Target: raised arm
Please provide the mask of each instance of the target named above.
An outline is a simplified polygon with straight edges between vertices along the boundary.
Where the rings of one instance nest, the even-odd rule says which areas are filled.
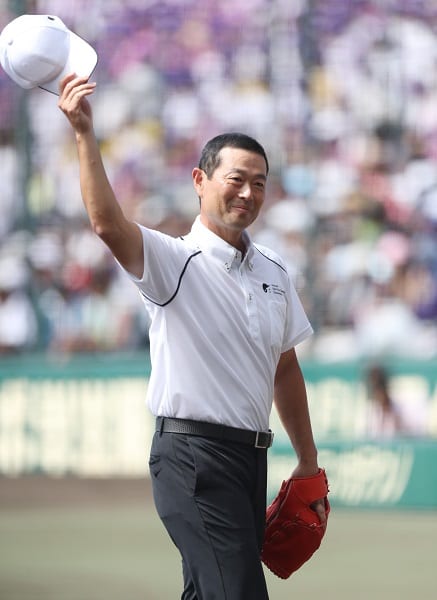
[[[113,191],[106,174],[97,140],[94,132],[91,105],[86,98],[95,90],[95,83],[90,83],[86,79],[71,74],[62,80],[60,87],[60,96],[58,106],[67,117],[74,131],[75,135],[80,167],[80,184],[83,201],[92,227],[96,234],[104,241],[118,261],[130,272],[138,277],[142,277],[144,265],[143,248],[141,231],[136,224],[126,219]]]

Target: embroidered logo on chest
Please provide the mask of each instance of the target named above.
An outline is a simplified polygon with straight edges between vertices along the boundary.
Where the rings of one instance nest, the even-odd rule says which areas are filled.
[[[263,283],[262,286],[263,287],[263,291],[267,294],[271,294],[283,296],[286,294],[285,290],[280,287],[276,284],[271,284]]]

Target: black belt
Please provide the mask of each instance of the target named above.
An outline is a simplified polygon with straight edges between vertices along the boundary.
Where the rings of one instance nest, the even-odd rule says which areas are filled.
[[[174,433],[208,437],[251,445],[257,448],[268,448],[272,445],[274,434],[270,430],[266,432],[262,431],[254,431],[236,428],[219,424],[184,419],[180,419],[164,417],[157,417],[156,422],[156,432]]]

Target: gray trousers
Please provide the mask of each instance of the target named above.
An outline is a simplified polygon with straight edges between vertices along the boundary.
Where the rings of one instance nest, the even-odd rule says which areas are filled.
[[[267,450],[232,442],[226,442],[209,438],[180,434],[156,432],[154,436],[151,449],[149,465],[156,509],[170,536],[181,554],[184,583],[183,600],[269,600],[260,555],[264,533],[266,500]]]

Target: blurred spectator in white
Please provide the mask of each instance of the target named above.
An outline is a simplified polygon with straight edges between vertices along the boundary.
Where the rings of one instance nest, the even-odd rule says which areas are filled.
[[[26,290],[26,286],[28,282],[28,272],[25,264],[22,259],[12,256],[2,256],[0,260],[0,354],[11,353],[17,353],[32,349],[36,339],[37,332],[35,315]]]

